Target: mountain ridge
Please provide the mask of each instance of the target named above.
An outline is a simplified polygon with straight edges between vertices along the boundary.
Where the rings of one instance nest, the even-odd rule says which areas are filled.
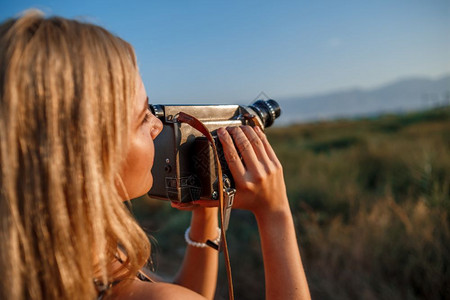
[[[400,113],[409,111],[418,110],[449,104],[450,100],[450,73],[435,79],[424,77],[412,77],[401,79],[370,89],[354,88],[310,96],[286,97],[277,99],[282,109],[282,114],[279,120],[277,120],[277,125],[285,125],[293,123],[298,123],[341,118],[352,118],[366,116],[372,116],[387,113]]]

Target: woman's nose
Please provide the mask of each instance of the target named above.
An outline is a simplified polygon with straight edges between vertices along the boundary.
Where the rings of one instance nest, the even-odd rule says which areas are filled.
[[[151,131],[151,135],[152,139],[155,139],[159,134],[162,130],[163,129],[163,125],[160,119],[152,115],[153,119],[154,118]]]

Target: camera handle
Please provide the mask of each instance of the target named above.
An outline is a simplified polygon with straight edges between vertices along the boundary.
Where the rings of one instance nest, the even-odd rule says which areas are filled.
[[[229,186],[225,188],[223,183],[227,184],[223,177],[222,170],[216,146],[213,139],[212,135],[203,123],[193,116],[190,115],[183,112],[180,112],[177,117],[177,121],[181,123],[185,123],[191,126],[203,134],[208,140],[213,150],[216,163],[218,178],[222,178],[222,180],[218,180],[218,190],[224,192],[219,195],[219,212],[221,227],[221,242],[220,249],[223,249],[227,274],[228,284],[229,299],[234,300],[233,283],[232,284],[231,265],[229,259],[229,254],[226,239],[225,230],[225,217],[228,219],[226,225],[228,228],[229,217],[234,199],[234,192],[232,192]],[[227,203],[225,203],[224,198],[227,198]]]
[[[228,187],[224,187],[223,192],[224,203],[223,214],[223,225],[224,231],[227,231],[229,223],[230,216],[233,204],[236,191],[236,189]],[[228,179],[224,179],[224,184],[225,186],[227,180],[229,181]]]

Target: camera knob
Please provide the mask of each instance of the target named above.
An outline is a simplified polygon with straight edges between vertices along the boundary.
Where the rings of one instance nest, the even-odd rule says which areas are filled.
[[[226,187],[226,189],[231,187],[231,181],[228,177],[227,175],[223,174],[223,185],[225,189]]]
[[[165,116],[164,106],[162,105],[155,105],[149,104],[149,108],[152,113],[156,117],[160,119],[163,119]]]

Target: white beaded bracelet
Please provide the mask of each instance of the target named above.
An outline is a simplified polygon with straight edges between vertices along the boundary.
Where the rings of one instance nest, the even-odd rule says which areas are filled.
[[[189,236],[190,231],[191,227],[188,227],[185,232],[185,240],[188,245],[199,248],[205,248],[210,246],[206,243],[196,242],[191,240]],[[211,242],[216,243],[214,244],[218,245],[220,244],[221,236],[221,230],[218,226],[217,228],[218,236],[215,240],[211,240]]]

